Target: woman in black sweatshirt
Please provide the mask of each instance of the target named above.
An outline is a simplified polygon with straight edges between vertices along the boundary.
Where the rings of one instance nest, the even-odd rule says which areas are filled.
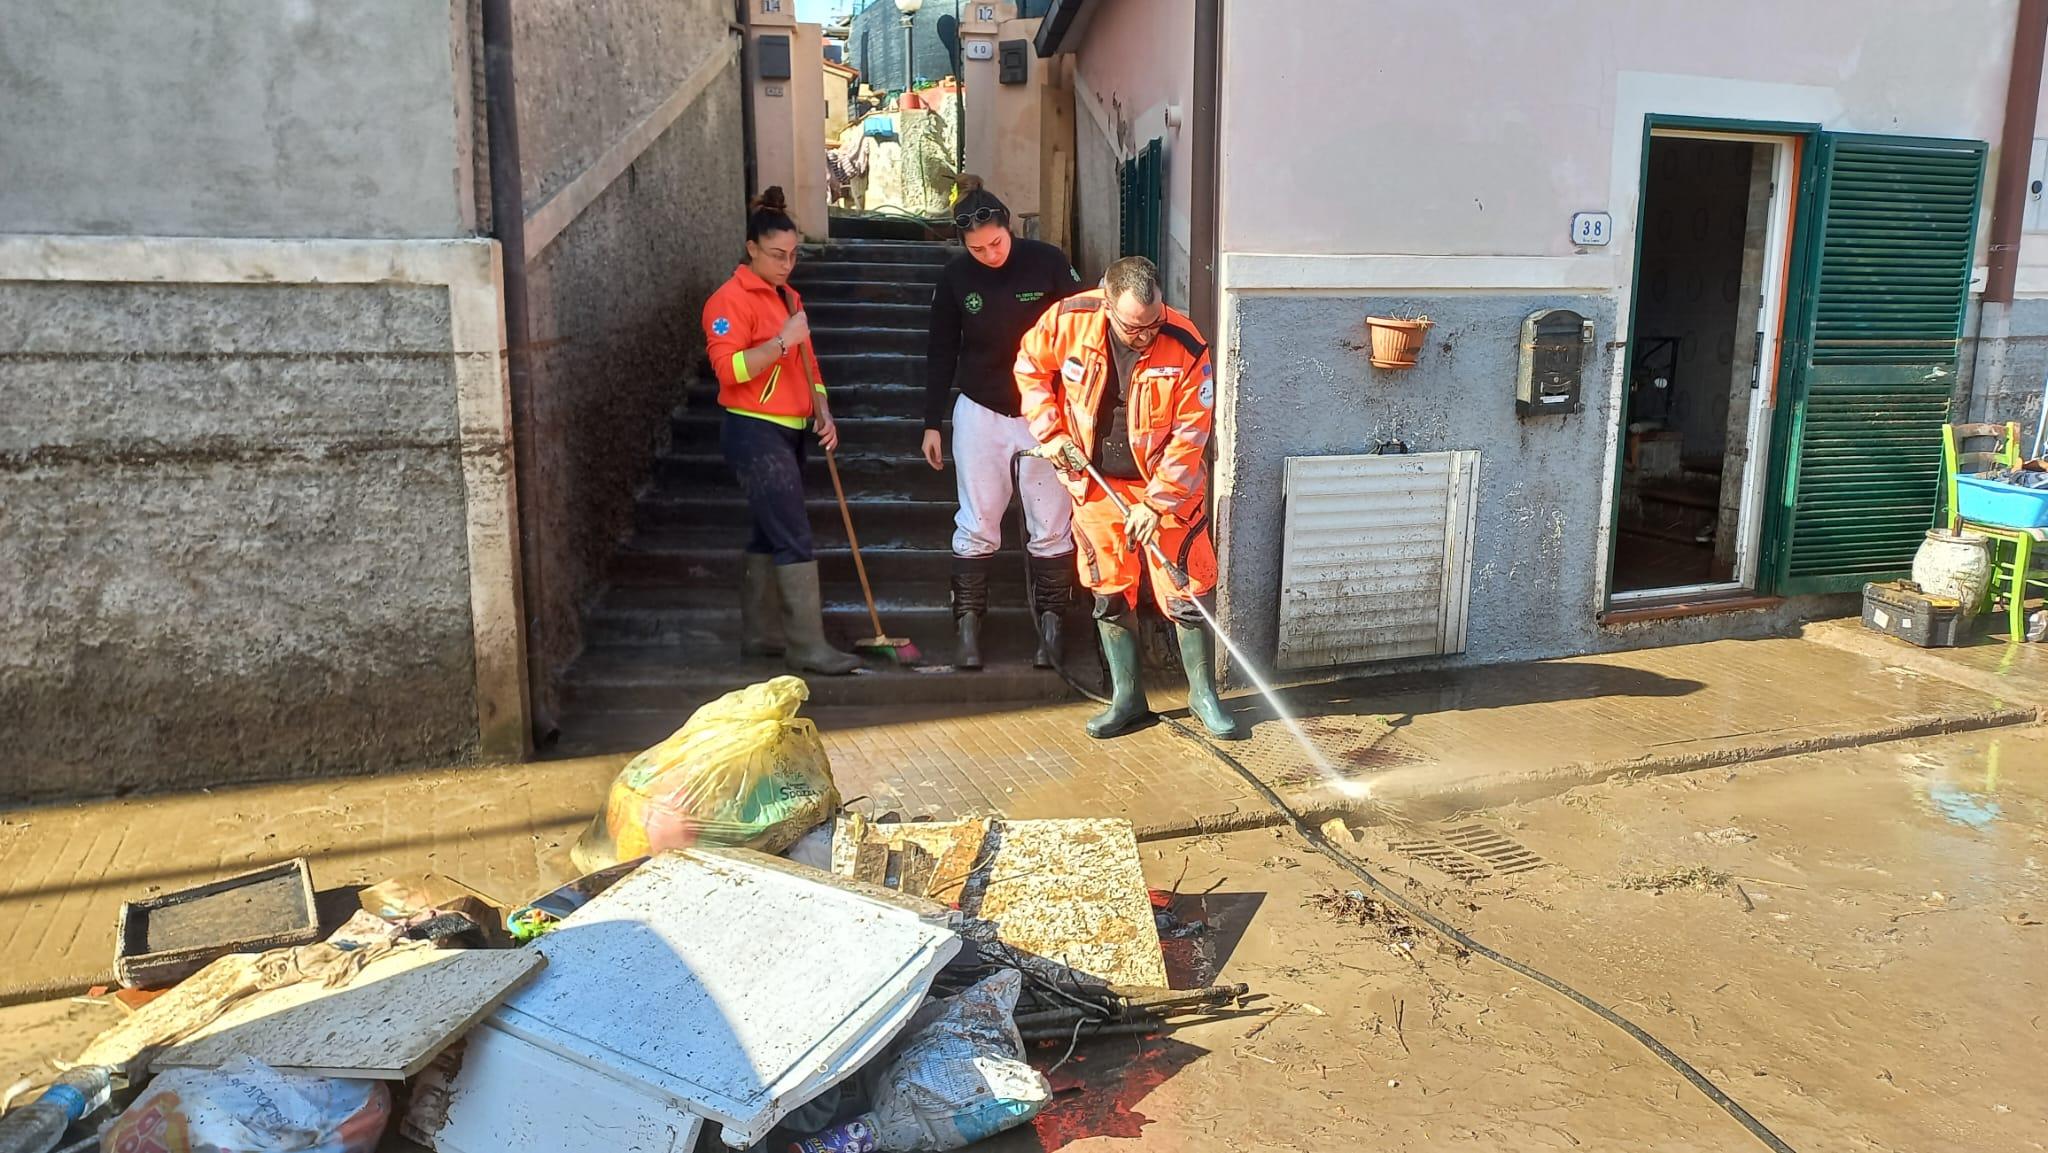
[[[923,454],[933,469],[944,469],[941,429],[950,407],[959,505],[953,542],[952,606],[958,632],[957,668],[981,669],[980,624],[987,607],[989,575],[1001,543],[1002,520],[1012,497],[1012,456],[1037,447],[1022,416],[1013,369],[1021,339],[1048,307],[1082,287],[1067,257],[1055,246],[1013,236],[1009,210],[973,176],[961,176],[954,214],[966,251],[942,269],[931,314]],[[1073,503],[1048,462],[1034,456],[1020,463],[1030,569],[1040,642],[1033,664],[1045,669],[1059,653],[1061,616],[1070,604],[1075,570],[1070,528]]]

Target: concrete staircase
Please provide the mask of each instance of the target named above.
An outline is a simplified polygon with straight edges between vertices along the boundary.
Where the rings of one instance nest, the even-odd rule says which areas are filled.
[[[955,494],[953,473],[932,471],[920,456],[928,304],[940,267],[957,249],[929,243],[839,241],[805,250],[794,278],[810,312],[819,365],[830,388],[842,438],[838,461],[886,631],[915,641],[928,667],[918,672],[876,662],[852,677],[808,677],[815,707],[1054,700],[1068,694],[1063,681],[1029,665],[1034,634],[1026,603],[1024,560],[1013,509],[984,627],[985,672],[962,674],[939,668],[952,660],[953,628],[948,599]],[[707,368],[673,418],[672,447],[657,459],[651,485],[639,497],[635,533],[614,557],[610,586],[586,618],[586,648],[568,677],[565,737],[626,724],[627,731],[653,731],[654,713],[671,728],[717,694],[784,672],[780,662],[740,660],[738,570],[750,523],[748,508],[718,449],[717,384]],[[813,444],[805,481],[824,585],[827,633],[843,646],[872,633],[822,452]],[[1073,640],[1067,660],[1071,668],[1093,670],[1091,649]]]

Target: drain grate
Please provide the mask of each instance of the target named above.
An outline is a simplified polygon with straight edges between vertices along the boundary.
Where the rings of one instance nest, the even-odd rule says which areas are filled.
[[[1497,831],[1478,825],[1468,825],[1446,831],[1438,836],[1388,840],[1387,848],[1464,883],[1474,883],[1494,876],[1520,873],[1544,866],[1547,862],[1517,842]]]
[[[1471,883],[1486,879],[1492,874],[1485,866],[1448,845],[1434,839],[1390,841],[1388,849],[1433,868],[1462,882]]]
[[[1484,861],[1496,872],[1502,874],[1514,874],[1543,866],[1546,862],[1527,848],[1501,833],[1478,825],[1468,825],[1445,832],[1442,837],[1446,842]]]

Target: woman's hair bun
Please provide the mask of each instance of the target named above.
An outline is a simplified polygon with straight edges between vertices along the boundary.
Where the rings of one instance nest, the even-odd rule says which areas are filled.
[[[956,191],[959,196],[965,196],[975,192],[983,191],[985,187],[983,179],[977,175],[967,174],[962,174],[956,177]]]
[[[750,212],[763,210],[779,213],[786,213],[787,209],[784,191],[780,186],[771,186],[758,194],[750,203],[749,208]]]

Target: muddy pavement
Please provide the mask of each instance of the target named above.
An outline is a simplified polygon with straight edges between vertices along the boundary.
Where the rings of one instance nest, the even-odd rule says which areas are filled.
[[[1147,1039],[1109,1039],[1084,1048],[1052,1078],[1059,1095],[1034,1125],[976,1148],[1011,1153],[1063,1150],[1422,1150],[1452,1148],[1512,1150],[1719,1150],[1748,1139],[1726,1117],[1620,1033],[1511,973],[1449,946],[1404,918],[1351,896],[1357,881],[1291,834],[1265,830],[1142,845],[1149,883],[1178,890],[1177,913],[1212,926],[1206,937],[1167,942],[1175,984],[1213,980],[1249,983],[1266,1012]],[[1038,1052],[1049,1064],[1065,1047],[1057,1043]]]
[[[1351,851],[1402,892],[1491,945],[1572,984],[1654,1032],[1800,1151],[2048,1148],[2048,988],[2048,733],[2010,728],[1582,788],[1536,803],[1361,829]],[[1148,883],[1177,891],[1176,912],[1210,932],[1167,942],[1174,983],[1248,982],[1262,1011],[1148,1039],[1110,1038],[1084,1045],[1053,1075],[1058,1097],[1036,1124],[978,1147],[1004,1153],[1062,1150],[1743,1150],[1763,1147],[1643,1047],[1556,993],[1451,945],[1370,897],[1356,879],[1286,831],[1261,830],[1141,845]],[[0,1078],[75,1052],[119,1010],[62,1001],[0,1010]],[[1066,1048],[1055,1042],[1033,1052],[1045,1068]]]
[[[1898,743],[1575,790],[1550,799],[1427,823],[1363,830],[1359,853],[1478,938],[1607,1002],[1680,1052],[1798,1150],[2048,1149],[2048,850],[2048,732],[2032,727]],[[1723,1131],[1724,1149],[1762,1148],[1732,1128]],[[1601,1096],[1594,1115],[1629,1105]]]

